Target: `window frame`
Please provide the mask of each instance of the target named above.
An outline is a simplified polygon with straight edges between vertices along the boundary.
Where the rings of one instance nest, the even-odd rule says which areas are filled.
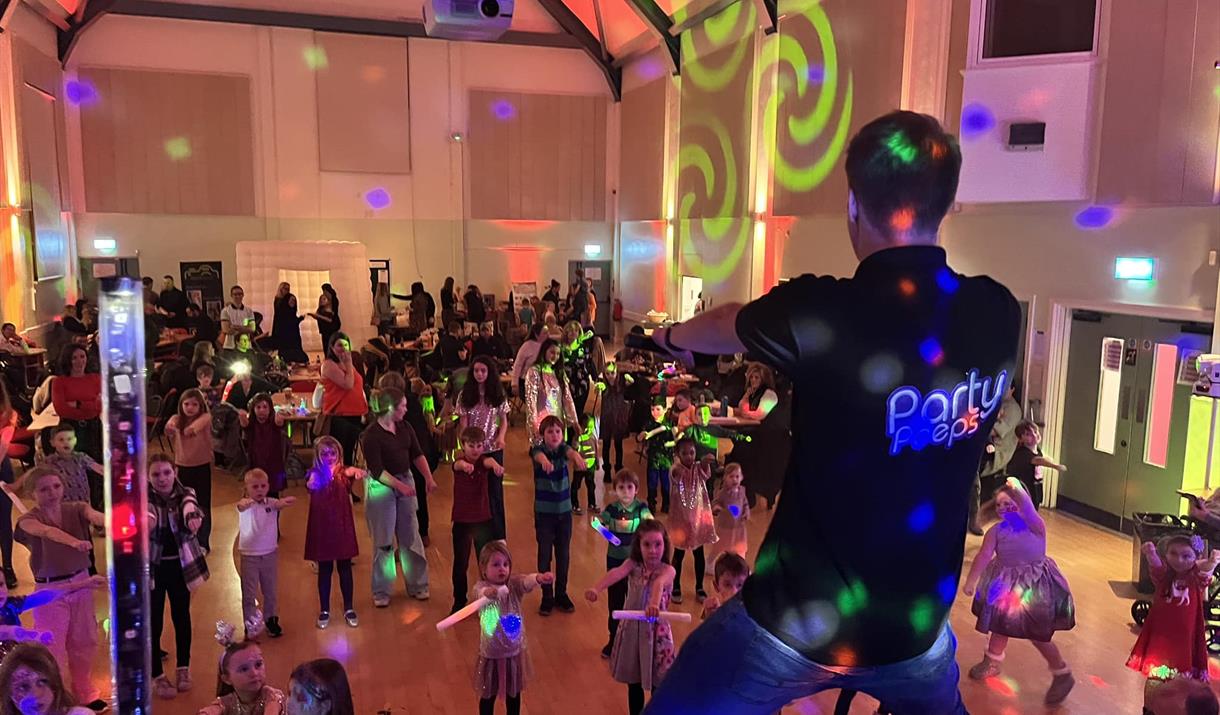
[[[1095,62],[1101,54],[1102,24],[1108,10],[1108,0],[1094,0],[1095,6],[1092,49],[1087,51],[989,58],[983,56],[987,26],[987,14],[992,0],[971,0],[970,31],[968,43],[968,61],[967,68],[983,68]]]

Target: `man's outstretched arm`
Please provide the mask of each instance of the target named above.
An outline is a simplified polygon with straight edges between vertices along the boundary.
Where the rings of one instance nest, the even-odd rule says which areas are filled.
[[[671,327],[654,330],[652,336],[655,342],[686,362],[690,362],[686,353],[701,353],[715,355],[723,355],[745,352],[746,348],[738,337],[736,327],[737,316],[743,306],[739,303],[727,303],[699,314],[691,319]]]

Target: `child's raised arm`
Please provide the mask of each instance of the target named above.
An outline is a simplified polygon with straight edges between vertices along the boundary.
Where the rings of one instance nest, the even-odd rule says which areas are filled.
[[[1040,536],[1045,536],[1046,532],[1045,522],[1039,514],[1029,494],[1019,480],[1010,476],[1005,483],[1017,494],[1017,504],[1020,516],[1032,532]]]
[[[92,526],[102,528],[106,528],[106,519],[105,515],[95,510],[87,504],[84,509],[85,516]]]
[[[1031,461],[1031,463],[1036,466],[1051,468],[1062,473],[1068,470],[1065,465],[1059,464],[1041,455],[1037,455]]]
[[[629,576],[632,570],[635,566],[635,562],[629,559],[618,566],[610,570],[592,587],[585,592],[585,599],[591,602],[596,602],[600,592],[606,590],[609,586],[614,584]]]
[[[279,498],[274,498],[269,500],[273,509],[280,510],[293,505],[296,501],[296,497],[290,496]]]
[[[486,468],[490,470],[498,476],[503,476],[504,472],[504,468],[494,457],[488,456],[484,458],[483,463]]]
[[[239,424],[242,429],[249,427],[250,421],[249,414],[247,410],[237,410]]]
[[[1162,571],[1166,568],[1161,560],[1155,544],[1152,542],[1144,542],[1141,548],[1143,554],[1149,565],[1150,571],[1157,572]]]
[[[675,568],[667,564],[660,569],[653,583],[654,588],[649,588],[649,598],[645,606],[645,615],[650,618],[656,618],[659,613],[662,594],[671,588],[676,574]]]
[[[962,592],[968,596],[973,596],[979,579],[987,565],[991,562],[995,555],[996,534],[997,524],[987,530],[979,551],[976,555],[969,571],[962,584]]]

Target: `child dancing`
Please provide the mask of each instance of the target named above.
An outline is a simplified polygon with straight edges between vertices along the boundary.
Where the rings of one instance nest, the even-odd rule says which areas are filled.
[[[1054,561],[1046,555],[1046,526],[1021,481],[1011,476],[995,496],[995,506],[1001,521],[989,528],[962,587],[964,594],[974,597],[972,611],[977,617],[976,629],[991,636],[982,661],[969,670],[970,678],[982,680],[999,674],[1009,638],[1028,639],[1046,660],[1054,677],[1045,697],[1046,705],[1061,703],[1073,688],[1075,682],[1070,669],[1051,640],[1055,631],[1072,629],[1075,625],[1073,600],[1068,582]]]

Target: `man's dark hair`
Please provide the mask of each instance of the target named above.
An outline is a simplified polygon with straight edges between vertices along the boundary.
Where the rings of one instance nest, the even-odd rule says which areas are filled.
[[[847,150],[846,167],[848,182],[860,209],[874,227],[890,236],[908,231],[919,233],[935,233],[955,199],[962,159],[959,146],[954,138],[945,132],[937,120],[930,116],[907,111],[896,111],[869,122],[853,137]]]

